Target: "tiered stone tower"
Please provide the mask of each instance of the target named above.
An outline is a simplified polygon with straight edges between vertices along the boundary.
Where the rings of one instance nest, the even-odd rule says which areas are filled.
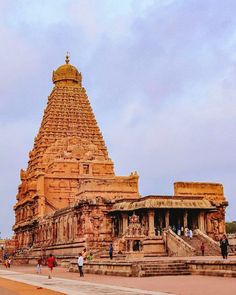
[[[87,222],[83,219],[85,210],[79,209],[79,204],[86,203],[109,204],[120,198],[138,198],[138,175],[134,173],[127,177],[115,177],[113,163],[109,156],[103,138],[96,121],[85,90],[82,86],[82,76],[75,67],[70,64],[68,55],[66,55],[66,63],[53,72],[52,79],[55,85],[49,97],[40,128],[34,142],[34,146],[30,154],[27,171],[21,170],[21,182],[17,196],[17,202],[15,206],[16,222],[13,227],[19,242],[20,247],[26,247],[51,245],[73,243],[78,240],[78,232],[85,243],[89,233],[89,239],[93,244],[93,232],[98,230],[89,223],[93,222],[91,215],[92,209],[88,207]],[[97,206],[97,219],[104,219],[107,204],[100,213]],[[112,233],[110,224],[101,230],[108,236]],[[55,219],[58,213],[61,217],[63,211],[63,218]],[[77,208],[77,213],[70,213]],[[76,225],[80,221],[80,228]],[[68,232],[64,229],[68,227]]]

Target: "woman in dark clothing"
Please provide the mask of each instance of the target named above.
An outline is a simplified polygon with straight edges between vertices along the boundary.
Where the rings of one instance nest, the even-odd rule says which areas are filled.
[[[221,252],[223,259],[227,259],[228,253],[228,244],[229,246],[228,240],[226,236],[227,235],[223,235],[223,236],[220,240],[220,244]]]
[[[109,249],[109,254],[111,261],[113,258],[113,246],[114,245],[110,244]]]

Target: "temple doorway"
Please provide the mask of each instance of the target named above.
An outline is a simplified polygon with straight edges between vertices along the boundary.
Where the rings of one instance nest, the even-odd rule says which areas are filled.
[[[157,209],[153,212],[155,212],[154,218],[154,222],[155,234],[156,235],[158,236],[162,234],[163,229],[165,226],[165,222],[164,224],[165,217],[164,210],[158,209]]]
[[[169,223],[172,229],[176,234],[179,228],[179,231],[183,226],[184,222],[183,224],[183,210],[179,209],[170,209]]]
[[[197,228],[198,228],[198,212],[194,210],[189,210],[187,220],[188,228],[193,230]]]

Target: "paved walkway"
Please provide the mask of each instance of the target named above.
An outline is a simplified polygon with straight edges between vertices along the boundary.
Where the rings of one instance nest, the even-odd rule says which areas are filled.
[[[42,275],[24,274],[24,273],[7,270],[0,270],[0,277],[6,279],[23,283],[38,287],[45,288],[65,294],[72,295],[92,295],[90,294],[103,295],[105,294],[110,295],[163,295],[168,294],[162,292],[148,291],[140,289],[123,287],[119,286],[110,286],[112,285],[94,283],[83,281],[73,280],[62,278],[54,278],[50,280],[46,277]],[[9,293],[4,293],[11,295],[19,294],[9,291]],[[6,292],[6,290],[2,289],[2,291]]]
[[[205,276],[192,275],[184,276],[169,276],[147,277],[128,277],[110,276],[90,274],[85,274],[85,277],[80,278],[78,273],[70,273],[66,268],[56,267],[53,271],[53,280],[47,280],[47,267],[43,267],[42,276],[36,275],[35,272],[35,266],[26,265],[20,266],[13,266],[9,271],[2,266],[0,266],[0,277],[4,276],[9,279],[17,280],[21,275],[23,280],[27,279],[27,284],[41,284],[39,286],[67,294],[74,294],[78,295],[85,294],[123,294],[128,295],[140,294],[165,294],[188,295],[197,295],[201,294],[212,295],[220,294],[229,295],[236,295],[236,278]],[[58,287],[72,288],[68,290],[54,289]],[[212,260],[208,257],[201,257],[202,260]],[[235,261],[235,257],[228,260],[228,261],[232,260]],[[152,293],[149,293],[145,290],[152,291]],[[11,274],[12,270],[16,274]],[[77,293],[69,293],[73,291]],[[35,295],[38,293],[31,293]],[[85,293],[79,293],[83,291]],[[5,295],[10,295],[10,293]]]

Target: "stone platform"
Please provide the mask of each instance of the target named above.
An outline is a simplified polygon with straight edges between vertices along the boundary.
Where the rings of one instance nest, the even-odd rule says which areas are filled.
[[[216,260],[191,260],[186,262],[190,271],[192,274],[203,275],[215,276],[230,277],[236,277],[236,262],[234,259],[233,261],[229,260],[220,260],[222,261]]]
[[[96,261],[84,264],[84,269],[86,273],[108,275],[118,276],[135,277],[157,276],[172,275],[192,275],[190,274],[203,275],[236,277],[236,259],[228,260],[223,260],[217,257],[198,258],[194,258],[188,259],[184,258],[180,259],[173,258],[169,258],[153,260],[127,261],[104,261],[100,262]],[[69,271],[72,272],[78,272],[77,261],[70,262]]]

